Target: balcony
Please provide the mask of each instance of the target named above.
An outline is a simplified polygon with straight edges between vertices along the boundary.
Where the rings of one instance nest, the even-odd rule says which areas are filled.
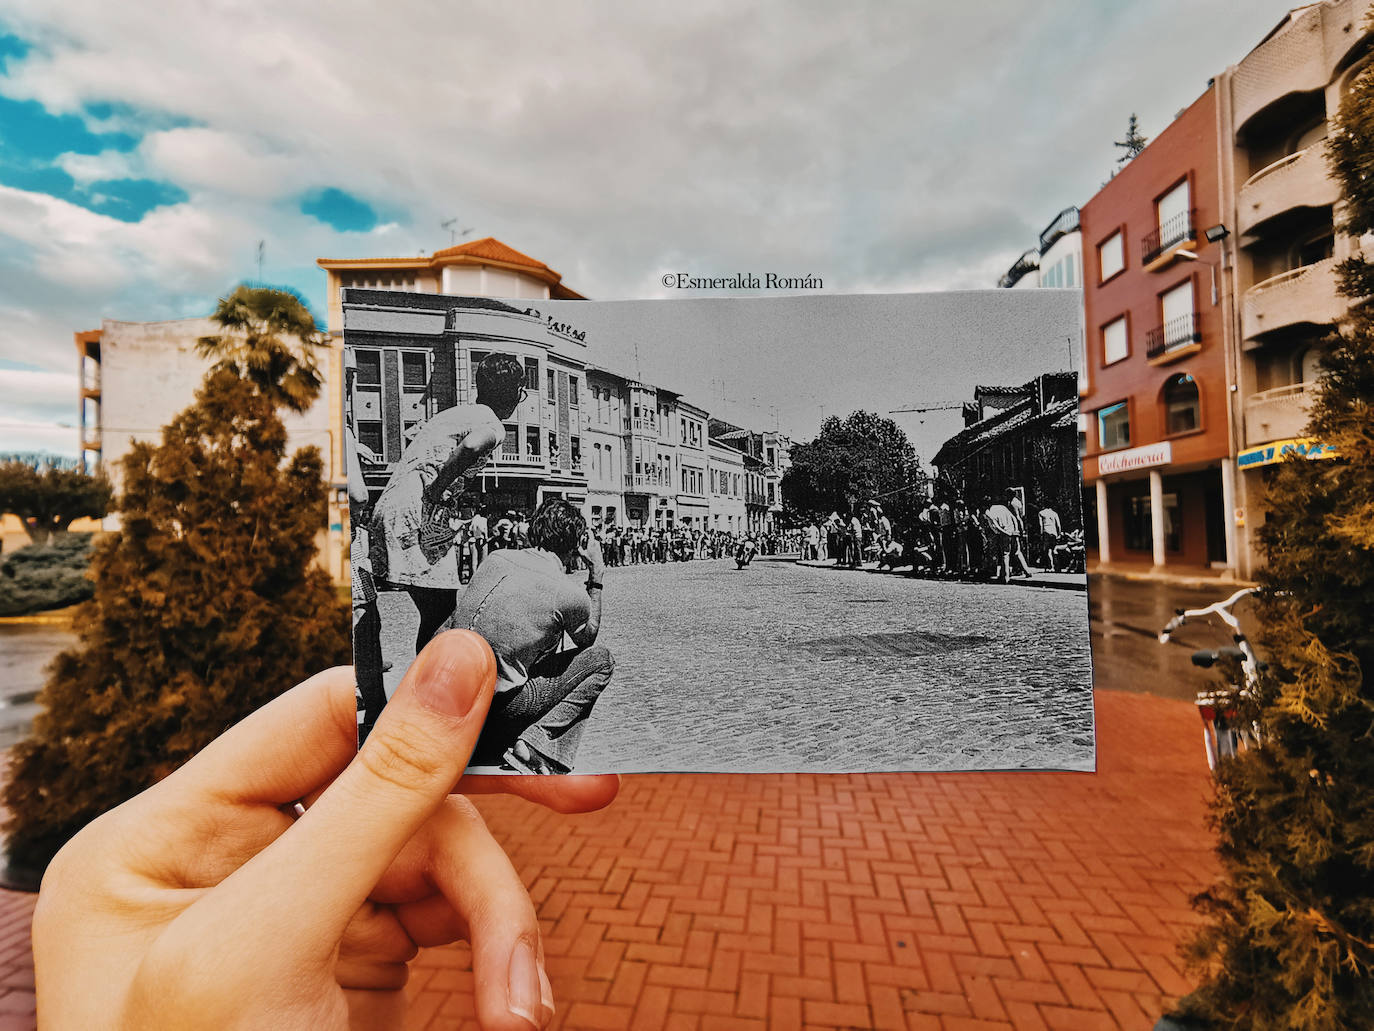
[[[1056,242],[1063,237],[1079,230],[1080,226],[1080,215],[1079,208],[1075,206],[1064,209],[1056,217],[1041,233],[1039,239],[1039,253],[1044,254]]]
[[[1275,441],[1304,436],[1314,383],[1298,383],[1256,393],[1247,398],[1245,405],[1245,439],[1247,448]]]
[[[1201,351],[1202,336],[1197,315],[1191,312],[1185,315],[1178,316],[1151,330],[1146,335],[1146,357],[1150,365],[1165,365]]]
[[[998,288],[1012,288],[1025,276],[1039,268],[1039,250],[1031,249],[1023,253],[1008,271],[998,280]]]
[[[1280,274],[1251,287],[1242,299],[1241,324],[1244,347],[1248,349],[1261,345],[1267,336],[1281,330],[1307,325],[1317,327],[1335,324],[1345,311],[1345,301],[1338,295],[1335,271],[1336,258],[1327,259]]]
[[[1142,265],[1145,271],[1157,271],[1171,264],[1180,250],[1194,250],[1196,245],[1196,209],[1190,209],[1167,219],[1142,239]]]
[[[1231,83],[1233,118],[1238,136],[1254,117],[1285,97],[1319,90],[1325,87],[1344,58],[1363,38],[1359,31],[1350,31],[1350,27],[1363,25],[1374,6],[1374,0],[1339,0],[1334,3],[1314,4],[1293,14],[1288,22],[1257,47],[1237,65]]]
[[[493,456],[494,462],[499,466],[518,466],[543,468],[544,462],[540,455],[524,456],[517,452],[507,452],[503,450],[497,450]]]
[[[1241,187],[1237,202],[1237,229],[1242,236],[1252,233],[1264,223],[1284,213],[1300,207],[1316,208],[1333,206],[1339,198],[1338,185],[1328,174],[1326,143],[1318,143],[1283,158],[1260,170]]]

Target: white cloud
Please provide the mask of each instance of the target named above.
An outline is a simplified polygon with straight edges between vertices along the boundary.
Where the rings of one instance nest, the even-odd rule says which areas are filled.
[[[63,153],[54,162],[79,184],[84,185],[97,181],[141,178],[144,174],[138,162],[129,153],[111,150],[95,154]]]

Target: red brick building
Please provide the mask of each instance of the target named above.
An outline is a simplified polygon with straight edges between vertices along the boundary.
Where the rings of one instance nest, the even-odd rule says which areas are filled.
[[[1086,511],[1096,511],[1086,530],[1102,562],[1235,567],[1234,532],[1229,514],[1234,506],[1234,473],[1226,334],[1228,294],[1223,287],[1222,249],[1206,232],[1220,223],[1216,92],[1210,87],[1081,209],[1087,361],[1080,404],[1086,421],[1083,464]]]

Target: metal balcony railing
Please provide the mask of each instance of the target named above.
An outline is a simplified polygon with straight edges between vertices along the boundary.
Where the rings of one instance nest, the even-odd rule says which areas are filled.
[[[1056,241],[1080,228],[1080,215],[1078,207],[1072,206],[1061,211],[1051,223],[1042,232],[1039,237],[1041,254],[1048,250]]]
[[[1039,251],[1035,249],[1025,251],[1004,275],[998,281],[998,288],[1011,288],[1024,276],[1039,269]]]
[[[1147,265],[1171,248],[1181,243],[1196,240],[1196,208],[1168,218],[1142,240],[1142,264]]]
[[[1169,320],[1162,325],[1149,331],[1146,336],[1146,359],[1156,358],[1178,348],[1202,341],[1196,313],[1189,313]]]

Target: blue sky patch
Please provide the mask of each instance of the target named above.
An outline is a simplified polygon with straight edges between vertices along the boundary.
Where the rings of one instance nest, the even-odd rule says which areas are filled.
[[[378,216],[372,207],[365,202],[339,189],[331,187],[306,195],[299,208],[303,213],[310,216],[340,232],[367,232],[378,224]]]
[[[0,29],[0,72],[7,71],[9,59],[22,59],[30,50],[29,44],[21,38]]]

